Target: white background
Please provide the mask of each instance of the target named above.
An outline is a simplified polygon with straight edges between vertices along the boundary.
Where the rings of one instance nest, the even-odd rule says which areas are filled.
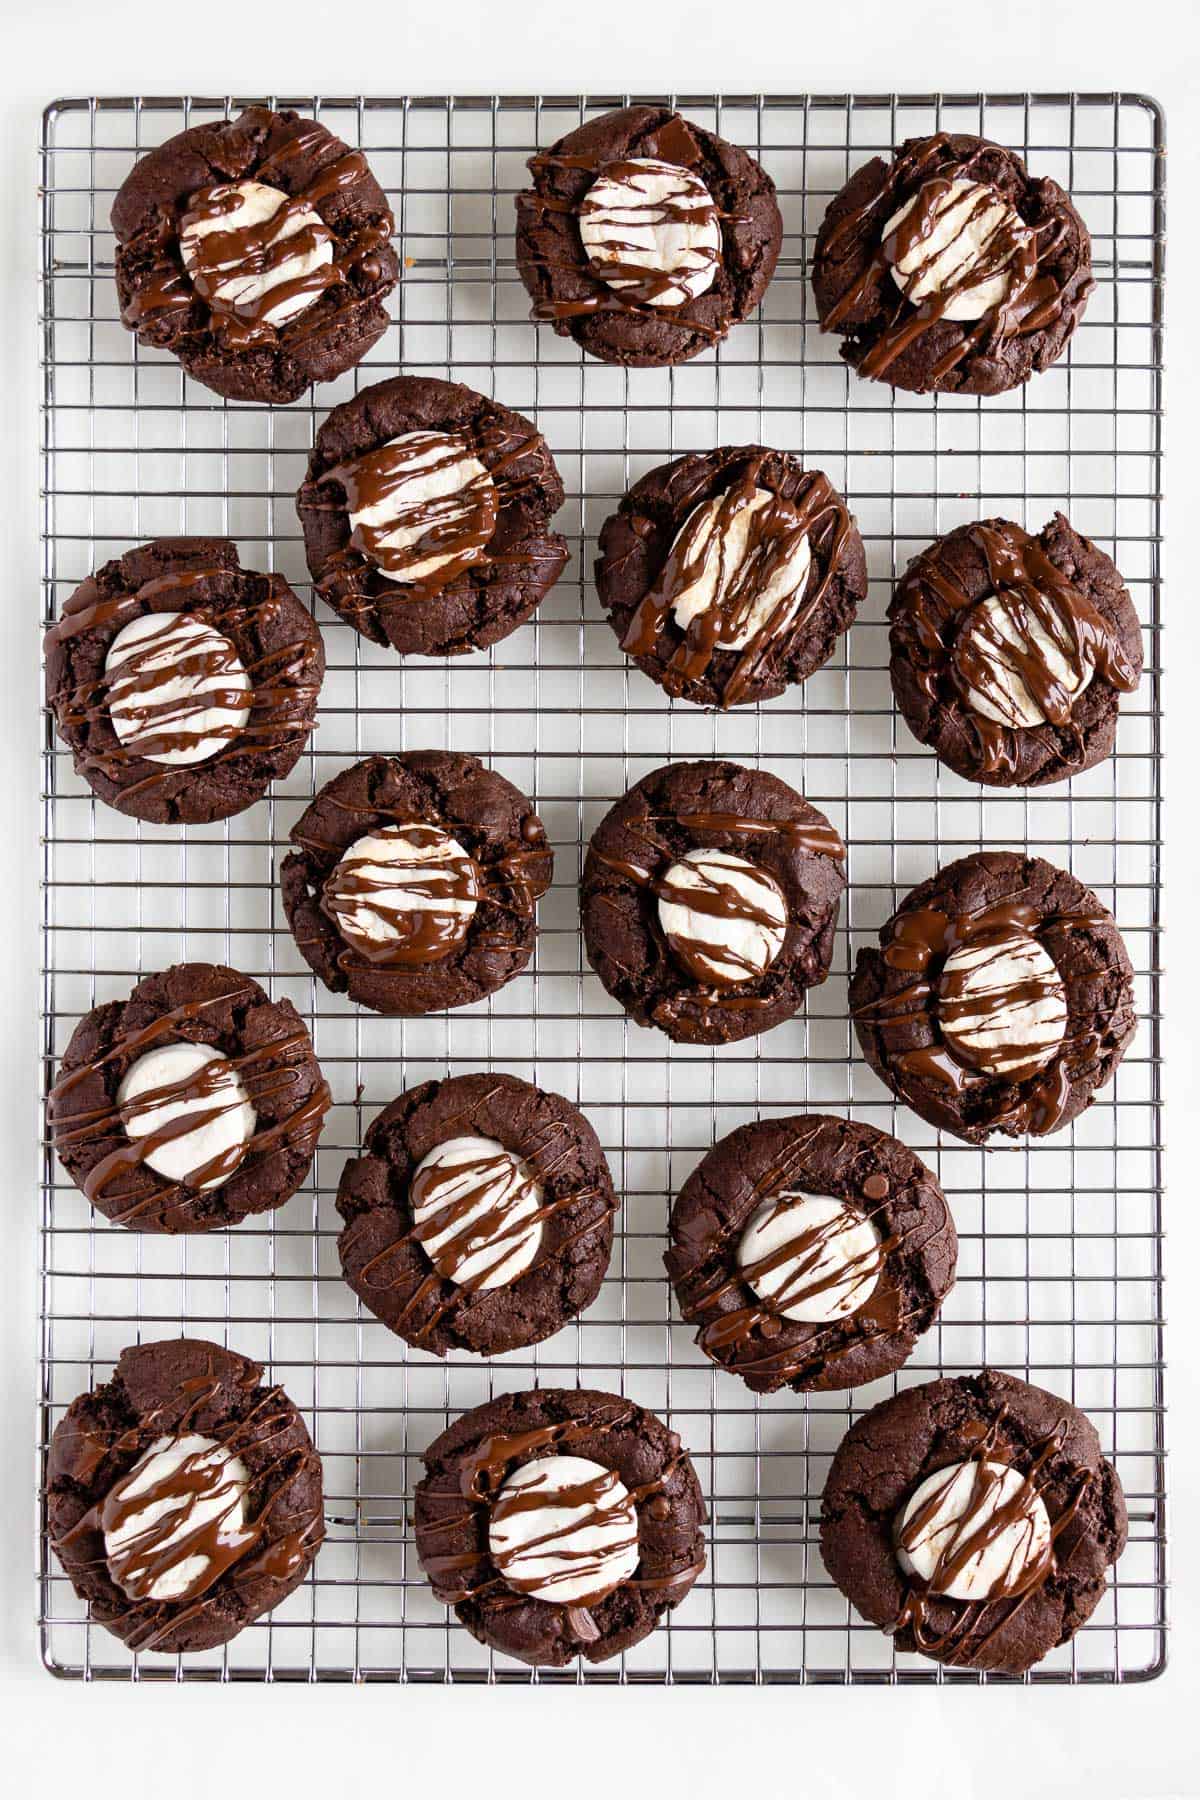
[[[1198,1096],[1194,1039],[1200,978],[1190,931],[1199,869],[1195,794],[1200,725],[1189,673],[1200,666],[1195,564],[1200,370],[1196,317],[1200,284],[1200,41],[1191,0],[957,0],[742,0],[726,9],[686,0],[448,0],[185,7],[166,1],[2,0],[0,43],[3,173],[0,183],[0,475],[8,577],[0,619],[0,914],[4,985],[0,1013],[3,1248],[0,1252],[3,1436],[0,1440],[0,1763],[14,1792],[189,1796],[271,1789],[339,1795],[462,1784],[487,1797],[557,1783],[570,1792],[729,1794],[1034,1795],[1079,1791],[1098,1796],[1200,1795],[1197,1707],[1200,1669],[1200,1396],[1194,1279],[1200,1245],[1193,1117]],[[1174,1627],[1167,1675],[1146,1687],[1079,1690],[551,1691],[92,1689],[56,1684],[39,1670],[34,1639],[32,1464],[36,1162],[37,521],[34,148],[42,105],[61,94],[297,89],[332,92],[742,91],[1129,90],[1150,93],[1166,105],[1168,152],[1167,769],[1167,986],[1169,1427]]]

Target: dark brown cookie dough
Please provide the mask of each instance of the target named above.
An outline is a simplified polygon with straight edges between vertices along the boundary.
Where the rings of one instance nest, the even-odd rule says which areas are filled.
[[[1117,1471],[1103,1458],[1094,1425],[1069,1402],[1002,1372],[986,1369],[974,1377],[940,1380],[907,1390],[873,1408],[851,1428],[834,1457],[822,1502],[821,1547],[828,1574],[860,1613],[891,1635],[899,1651],[919,1651],[944,1664],[1019,1675],[1073,1636],[1102,1599],[1108,1570],[1124,1549],[1128,1528],[1125,1503]],[[1037,1493],[1054,1539],[1047,1558],[1028,1568],[1021,1584],[1018,1564],[1006,1576],[1006,1585],[1023,1587],[1017,1593],[983,1589],[975,1599],[948,1597],[939,1590],[952,1572],[947,1559],[928,1581],[900,1568],[896,1547],[912,1543],[911,1529],[898,1529],[910,1498],[927,1478],[962,1462],[977,1465],[968,1480],[981,1484],[977,1466],[989,1462],[1010,1467]],[[968,1530],[980,1507],[973,1496],[961,1510]],[[1029,1499],[1027,1488],[1015,1506],[1018,1520]]]
[[[242,570],[236,546],[226,538],[155,539],[105,564],[70,596],[45,638],[47,701],[79,774],[100,798],[117,810],[154,824],[215,822],[240,812],[261,798],[269,784],[289,774],[310,736],[325,668],[323,643],[312,618],[281,575]],[[161,755],[205,744],[203,683],[220,682],[221,660],[232,652],[249,682],[248,710],[241,722],[228,711],[207,758],[180,764],[154,760]],[[152,639],[106,674],[106,660],[116,638],[137,619],[150,614],[174,615],[187,631],[201,625],[217,634],[199,645],[170,641],[180,627],[165,620]],[[165,660],[169,647],[172,661],[193,676],[191,697],[163,698],[163,673],[151,665]],[[115,701],[134,729],[122,742],[109,709]]]
[[[283,907],[301,955],[326,986],[377,1012],[408,1016],[471,1004],[507,983],[527,965],[536,937],[535,906],[552,881],[553,855],[532,804],[517,788],[471,755],[444,751],[414,751],[393,756],[375,755],[349,766],[320,789],[290,834],[295,847],[281,865]],[[465,928],[432,908],[414,915],[380,901],[369,909],[386,926],[388,941],[369,956],[346,936],[345,921],[355,886],[367,902],[376,883],[336,873],[345,853],[363,836],[407,836],[447,838],[465,854],[450,867],[450,899],[476,902]]]
[[[880,933],[880,948],[860,949],[850,989],[850,1006],[860,1044],[873,1070],[898,1098],[933,1125],[975,1144],[994,1133],[1043,1135],[1069,1124],[1112,1076],[1136,1029],[1132,965],[1114,920],[1095,894],[1071,875],[1040,859],[1006,851],[989,851],[957,860],[909,893]]]
[[[892,683],[898,706],[917,739],[933,747],[942,762],[966,779],[997,786],[1038,786],[1079,774],[1106,758],[1114,744],[1120,697],[1136,688],[1142,669],[1141,633],[1134,605],[1112,560],[1056,513],[1035,537],[1002,518],[960,527],[914,557],[889,606]]]
[[[183,1338],[130,1347],[121,1354],[111,1380],[73,1402],[55,1429],[48,1456],[47,1519],[51,1546],[91,1615],[136,1652],[187,1653],[218,1647],[282,1601],[306,1576],[324,1536],[321,1462],[299,1411],[279,1387],[262,1386],[260,1364],[209,1342]],[[155,1446],[164,1441],[197,1436],[240,1460],[249,1479],[242,1496],[240,1522],[228,1515],[220,1534],[199,1515],[205,1496],[197,1446],[175,1478],[150,1481],[134,1507],[118,1487]],[[171,1502],[156,1539],[106,1554],[106,1536],[157,1499]],[[155,1598],[144,1589],[159,1576],[177,1574],[188,1556],[202,1560],[203,1569],[176,1598]],[[216,1475],[218,1504],[231,1490],[229,1465]],[[162,1542],[174,1519],[177,1533],[194,1534],[186,1544]],[[236,1543],[221,1541],[237,1525]]]
[[[145,345],[174,353],[189,375],[224,397],[278,404],[294,401],[311,383],[331,380],[354,366],[385,331],[389,319],[382,303],[398,279],[398,260],[390,241],[394,219],[362,153],[350,150],[321,124],[295,114],[252,107],[231,121],[193,126],[140,158],[116,195],[110,220],[117,240],[116,276],[122,319]],[[225,240],[204,255],[252,273],[279,260],[283,241],[326,259],[315,271],[287,276],[265,308],[251,298],[233,304],[220,296],[220,274],[185,265],[181,236],[200,218],[220,218],[234,202],[229,188],[248,181],[287,196],[272,219],[217,231],[204,241]],[[280,318],[290,305],[315,295],[302,310]]]
[[[1090,235],[1067,194],[1052,180],[1031,177],[1016,152],[970,135],[941,133],[903,143],[889,164],[878,156],[857,170],[830,205],[816,240],[812,283],[822,328],[842,335],[841,356],[861,374],[909,391],[995,395],[1017,386],[1058,361],[1075,329],[1093,288]],[[929,242],[941,208],[958,200],[947,189],[952,182],[969,183],[978,190],[944,227],[950,231],[948,262],[958,261],[964,226],[978,236],[974,257],[953,271],[943,264],[944,283],[910,300],[894,278],[893,265],[903,263],[912,280],[930,272]],[[906,220],[885,239],[885,227],[906,206],[915,203]],[[946,316],[966,303],[983,316]],[[999,285],[993,299],[983,289],[988,278]]]
[[[824,816],[775,776],[725,760],[665,765],[642,778],[608,813],[591,838],[580,888],[586,955],[607,990],[639,1024],[657,1026],[679,1043],[724,1043],[764,1032],[796,1013],[807,989],[822,982],[828,973],[844,876],[844,846]],[[677,903],[680,859],[709,850],[750,866],[750,894],[734,891],[748,880],[745,870],[714,863],[688,892],[689,908],[703,908],[709,943],[689,930],[667,936],[659,906]],[[725,961],[704,952],[728,946],[730,932],[749,924],[758,948],[747,957],[729,949]],[[767,939],[779,948],[763,967]]]
[[[867,1125],[817,1113],[746,1124],[719,1140],[694,1171],[673,1203],[666,1265],[684,1320],[699,1327],[696,1341],[708,1356],[759,1392],[842,1389],[866,1384],[899,1368],[934,1321],[954,1278],[958,1239],[944,1195],[932,1172],[898,1140]],[[817,1210],[801,1199],[787,1248],[751,1229],[783,1196],[826,1197],[840,1205]],[[788,1308],[827,1317],[789,1318]],[[864,1223],[876,1241],[868,1248],[863,1237]],[[786,1201],[775,1217],[787,1219]]]
[[[256,981],[225,966],[187,962],[141,979],[125,1001],[100,1005],[81,1019],[67,1046],[47,1108],[54,1148],[75,1184],[107,1219],[138,1231],[172,1233],[218,1230],[280,1205],[296,1191],[309,1171],[331,1097],[304,1023],[288,1000],[271,1001]],[[172,1072],[124,1104],[117,1095],[124,1077],[141,1058],[180,1043],[220,1051],[255,1113],[254,1129],[239,1159],[191,1166],[193,1179],[170,1179],[152,1168],[146,1158],[163,1149],[172,1135],[164,1108],[184,1107],[201,1123],[234,1106],[234,1096],[210,1085],[212,1071]],[[129,1121],[141,1127],[135,1139],[126,1128]]]
[[[370,386],[331,412],[320,427],[297,500],[309,568],[320,595],[342,618],[375,643],[389,643],[402,654],[455,655],[492,645],[523,624],[554,584],[568,561],[567,540],[548,523],[563,502],[563,484],[545,440],[529,419],[463,385],[427,378],[401,376]],[[411,461],[431,454],[428,446],[406,446],[385,454],[389,442],[415,432],[454,440],[439,453],[464,465],[471,459],[487,472],[486,481],[474,470],[458,501],[423,502],[404,495],[419,472]],[[389,580],[361,527],[352,531],[350,512],[389,501],[406,529],[424,533],[400,551],[382,546],[383,561],[411,579]],[[446,557],[440,568],[421,575],[423,563]]]
[[[595,582],[614,631],[639,668],[673,697],[725,708],[770,699],[826,663],[868,591],[865,555],[858,529],[843,500],[820,471],[806,471],[797,457],[756,446],[740,446],[687,455],[651,471],[636,483],[601,530]],[[672,603],[692,590],[720,559],[719,598],[681,627]],[[772,581],[778,586],[792,560],[806,551],[810,560],[798,596],[793,588],[763,602]],[[726,549],[748,503],[758,507],[741,549]],[[754,500],[756,490],[775,496],[774,504]],[[756,600],[764,616],[756,623]]]
[[[712,347],[757,307],[773,274],[782,241],[782,222],[772,180],[746,152],[662,107],[639,105],[607,113],[578,128],[529,160],[534,188],[517,196],[517,262],[523,280],[534,302],[533,318],[551,322],[557,334],[570,337],[591,355],[626,366],[660,366],[682,362]],[[714,278],[705,291],[666,306],[648,297],[663,285],[647,281],[618,290],[595,274],[580,234],[580,209],[598,178],[645,159],[668,164],[701,183],[714,207],[719,242]],[[622,264],[633,275],[640,273],[632,254]]]
[[[587,1119],[568,1101],[509,1075],[480,1073],[422,1084],[400,1095],[370,1124],[363,1156],[346,1163],[338,1190],[337,1207],[345,1223],[338,1242],[343,1274],[359,1298],[384,1324],[416,1348],[444,1356],[452,1348],[491,1356],[547,1339],[594,1301],[609,1263],[617,1202],[604,1152]],[[470,1154],[455,1154],[461,1173],[415,1175],[430,1154],[472,1139]],[[417,1204],[427,1209],[419,1222],[413,1209]],[[496,1144],[515,1161],[507,1164]]]
[[[581,1654],[589,1663],[604,1660],[639,1642],[685,1597],[705,1563],[703,1498],[693,1466],[676,1433],[634,1402],[601,1392],[543,1389],[506,1395],[466,1413],[440,1435],[424,1454],[426,1474],[414,1493],[414,1518],[417,1553],[434,1590],[477,1640],[529,1664],[562,1666]],[[490,1546],[490,1529],[503,1486],[521,1465],[554,1455],[583,1459],[616,1476],[629,1495],[636,1518],[636,1566],[604,1596],[567,1603],[536,1597],[508,1578],[522,1579],[511,1562],[503,1573]],[[555,1533],[544,1547],[549,1554],[565,1549],[564,1562],[572,1572],[597,1581],[584,1553]]]

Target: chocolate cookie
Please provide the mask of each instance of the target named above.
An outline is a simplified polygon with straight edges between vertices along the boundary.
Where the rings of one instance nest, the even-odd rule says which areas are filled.
[[[1112,1076],[1136,1028],[1132,966],[1114,920],[1095,894],[1069,874],[1036,857],[992,850],[954,861],[911,892],[880,933],[880,949],[860,949],[850,989],[850,1006],[862,1051],[880,1079],[924,1120],[969,1142],[982,1144],[995,1130],[1013,1136],[1051,1133],[1073,1120]]]
[[[580,889],[586,955],[607,990],[640,1025],[656,1025],[677,1042],[717,1044],[764,1032],[797,1012],[807,990],[828,974],[843,880],[844,846],[824,816],[775,776],[728,761],[701,761],[664,766],[643,777],[608,813],[591,838]]]
[[[403,375],[367,388],[329,414],[318,433],[297,500],[309,568],[322,599],[367,638],[406,654],[457,655],[498,642],[527,619],[557,580],[568,560],[567,542],[548,523],[564,500],[562,481],[544,439],[528,419],[460,384]]]
[[[1019,1675],[1071,1638],[1093,1612],[1104,1592],[1107,1571],[1121,1554],[1128,1534],[1126,1508],[1119,1477],[1103,1456],[1093,1424],[1069,1402],[999,1371],[985,1369],[978,1376],[934,1381],[889,1398],[855,1422],[835,1454],[822,1501],[821,1548],[828,1574],[860,1613],[893,1637],[898,1650],[919,1652],[948,1665]]]
[[[908,391],[996,395],[1019,385],[1060,358],[1093,291],[1090,234],[1067,194],[1052,180],[1031,178],[1017,153],[975,136],[940,133],[902,143],[890,164],[877,157],[858,169],[828,208],[814,248],[813,285],[821,327],[842,336],[841,355],[860,374]]]
[[[229,1226],[282,1204],[298,1189],[310,1168],[330,1099],[307,1029],[288,1000],[271,1001],[258,983],[230,968],[204,963],[184,963],[141,979],[124,1002],[107,1002],[84,1016],[71,1036],[47,1107],[55,1150],[74,1183],[106,1218],[135,1230],[160,1233],[200,1232]]]
[[[414,1493],[414,1522],[417,1553],[434,1589],[476,1639],[527,1664],[562,1666],[580,1654],[590,1663],[604,1660],[642,1640],[685,1597],[704,1565],[704,1502],[694,1468],[677,1435],[651,1413],[618,1396],[586,1390],[543,1389],[506,1395],[466,1413],[440,1435],[424,1454],[426,1474]]]
[[[365,1306],[409,1344],[443,1357],[452,1348],[490,1356],[545,1340],[592,1303],[608,1268],[617,1203],[604,1153],[588,1121],[569,1101],[508,1075],[477,1074],[424,1083],[400,1095],[370,1124],[364,1155],[345,1164],[336,1201],[345,1225],[338,1241],[343,1275]]]
[[[757,307],[773,274],[783,235],[773,181],[749,154],[663,107],[637,105],[595,117],[529,160],[534,190],[517,195],[517,262],[534,305],[531,315],[601,359],[631,367],[678,364],[712,347]]]
[[[819,1114],[748,1123],[717,1142],[690,1176],[672,1206],[666,1264],[684,1320],[699,1327],[696,1341],[709,1357],[761,1393],[788,1387],[797,1392],[851,1388],[890,1374],[909,1358],[918,1337],[934,1323],[954,1277],[958,1240],[945,1197],[932,1172],[899,1141],[867,1125]]]
[[[174,353],[188,374],[226,398],[281,404],[293,401],[313,382],[330,381],[355,365],[386,330],[388,319],[382,301],[396,284],[399,262],[390,242],[394,218],[365,160],[314,120],[253,106],[235,120],[192,126],[139,159],[115,196],[110,222],[117,240],[116,277],[122,319],[144,345]]]
[[[826,663],[868,589],[863,542],[843,499],[820,471],[807,472],[796,457],[754,445],[688,455],[651,471],[635,484],[600,532],[597,588],[622,647],[670,696],[724,708],[769,699]]]
[[[241,812],[293,768],[310,735],[325,667],[323,643],[311,618],[282,576],[242,570],[235,545],[224,538],[155,539],[107,563],[74,591],[45,637],[47,701],[78,772],[99,797],[119,811],[154,824],[214,822]]]
[[[136,1652],[187,1653],[218,1647],[282,1601],[304,1579],[324,1539],[322,1466],[302,1417],[281,1388],[261,1386],[262,1365],[212,1343],[183,1337],[124,1349],[110,1381],[74,1400],[54,1431],[48,1458],[47,1520],[51,1546],[91,1615]]]
[[[918,741],[932,745],[941,761],[963,778],[996,786],[1038,786],[1080,773],[1104,759],[1113,749],[1120,696],[1136,689],[1142,670],[1141,632],[1133,603],[1112,561],[1057,513],[1035,537],[1007,520],[993,519],[955,529],[912,560],[889,608],[892,684],[898,705]]]
[[[347,768],[321,788],[290,833],[294,846],[281,868],[282,899],[289,925],[304,959],[328,988],[378,1012],[408,1016],[471,1004],[510,981],[527,964],[535,942],[535,905],[550,884],[554,860],[541,821],[518,789],[470,755],[441,751],[371,756]]]

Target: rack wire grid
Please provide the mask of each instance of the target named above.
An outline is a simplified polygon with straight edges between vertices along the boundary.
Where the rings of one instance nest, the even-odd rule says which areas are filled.
[[[1088,1626],[1025,1679],[1039,1683],[1147,1679],[1164,1667],[1166,1623],[1159,1006],[1161,321],[1164,244],[1164,122],[1156,104],[1135,94],[723,97],[687,93],[668,103],[755,153],[777,182],[786,232],[777,274],[757,315],[713,351],[672,370],[610,368],[530,322],[513,255],[513,202],[531,152],[628,97],[350,99],[276,96],[363,149],[393,202],[404,269],[394,325],[355,371],[287,408],[223,403],[129,335],[118,321],[107,210],[136,155],[186,126],[238,112],[240,97],[64,100],[48,108],[42,140],[44,603],[47,620],[91,567],[158,533],[228,533],[250,567],[277,568],[309,594],[294,498],[319,419],[358,387],[403,369],[463,380],[535,417],[563,472],[572,565],[531,622],[490,651],[452,660],[395,659],[317,607],[330,661],[315,738],[289,778],[241,816],[208,828],[154,828],[124,818],[92,798],[46,720],[44,758],[45,1083],[82,1013],[183,958],[227,961],[293,1001],[308,1021],[335,1099],[309,1184],[278,1212],[208,1236],[164,1241],[96,1219],[44,1149],[39,1455],[69,1400],[105,1378],[125,1344],[186,1332],[259,1357],[305,1411],[324,1461],[329,1535],[307,1582],[272,1614],[208,1656],[132,1658],[78,1603],[43,1543],[38,1592],[44,1661],[55,1673],[86,1679],[979,1684],[989,1678],[908,1656],[856,1616],[825,1576],[816,1539],[820,1496],[832,1453],[854,1417],[901,1386],[995,1364],[1069,1397],[1093,1417],[1130,1500],[1131,1542]],[[692,1453],[710,1508],[707,1570],[668,1623],[611,1664],[536,1673],[478,1646],[431,1595],[414,1554],[409,1507],[423,1449],[454,1416],[496,1394],[541,1383],[619,1390],[667,1417]],[[868,1121],[906,1140],[937,1170],[962,1241],[957,1287],[902,1374],[848,1393],[758,1398],[705,1360],[675,1316],[662,1262],[669,1202],[704,1150],[738,1123],[812,1108]],[[849,969],[905,892],[944,862],[987,845],[1028,850],[1068,866],[1114,910],[1136,967],[1140,1030],[1114,1081],[1079,1120],[1055,1136],[979,1150],[939,1136],[891,1098],[858,1054],[846,1009]],[[599,1130],[623,1201],[610,1273],[588,1314],[533,1350],[487,1360],[413,1353],[361,1308],[338,1274],[337,1177],[377,1111],[410,1083],[479,1068],[508,1070],[567,1094]],[[791,1023],[727,1049],[677,1047],[623,1017],[582,958],[576,888],[583,848],[605,809],[647,770],[672,758],[716,755],[767,767],[807,793],[846,838],[849,882],[831,975]],[[1069,189],[1093,233],[1098,286],[1067,358],[1020,390],[994,399],[915,397],[857,379],[816,327],[807,277],[814,235],[829,199],[866,157],[938,127],[999,139]],[[365,752],[444,746],[477,752],[534,797],[557,855],[533,967],[481,1006],[406,1022],[357,1011],[309,975],[282,920],[274,879],[289,829],[318,785]],[[668,456],[746,440],[784,447],[824,470],[850,499],[869,552],[871,595],[829,664],[784,698],[723,716],[670,702],[624,659],[596,601],[590,576],[597,532],[632,480]],[[1123,708],[1116,755],[1081,777],[1040,791],[982,790],[944,770],[896,718],[889,689],[885,611],[895,574],[939,532],[992,513],[1039,527],[1057,506],[1114,556],[1138,604],[1148,653],[1144,684]]]

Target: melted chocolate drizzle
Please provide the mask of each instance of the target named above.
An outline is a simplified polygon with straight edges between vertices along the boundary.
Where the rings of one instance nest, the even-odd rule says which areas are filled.
[[[321,907],[344,938],[348,936],[346,921],[354,937],[338,960],[342,968],[355,959],[379,967],[412,968],[443,960],[462,944],[472,919],[445,902],[478,903],[483,891],[482,872],[470,853],[459,850],[449,858],[396,866],[407,871],[403,880],[391,873],[393,865],[376,863],[369,849],[363,856],[337,862],[322,889]],[[394,819],[372,835],[405,840],[418,850],[444,842],[448,833],[422,819]],[[353,922],[360,908],[380,918],[386,936],[376,944],[359,931],[353,931]],[[394,891],[432,901],[431,907],[417,908],[384,897]]]
[[[695,615],[660,677],[665,691],[675,698],[707,674],[721,640],[735,638],[746,625],[759,594],[788,563],[805,537],[809,538],[815,572],[809,576],[806,595],[797,610],[795,592],[782,595],[741,651],[720,691],[722,708],[738,705],[766,661],[807,627],[838,569],[853,525],[846,506],[822,472],[808,473],[799,492],[789,499],[777,494],[751,514],[744,555],[738,569],[730,572],[722,601]],[[706,501],[701,500],[690,513],[653,586],[641,600],[622,640],[622,648],[633,657],[652,655],[677,597],[696,582],[703,570],[712,541],[717,542],[724,582],[725,540],[735,518],[753,499],[769,452],[750,459],[723,493],[710,533],[702,528]]]
[[[946,133],[937,133],[899,153],[887,170],[881,188],[871,200],[845,214],[828,232],[823,253],[835,259],[865,241],[875,240],[869,261],[820,322],[823,331],[835,330],[846,321],[881,276],[893,287],[890,270],[927,242],[939,220],[939,209],[954,179],[978,181],[987,191],[960,224],[960,236],[981,209],[1000,199],[1008,212],[984,241],[977,261],[968,259],[944,287],[914,305],[896,288],[895,308],[890,319],[856,367],[863,376],[880,379],[912,344],[944,318],[948,307],[959,294],[999,275],[1008,277],[1004,296],[977,321],[964,321],[962,339],[948,347],[929,372],[931,385],[945,378],[969,353],[994,351],[1004,340],[1040,331],[1055,321],[1063,308],[1064,290],[1044,266],[1061,247],[1065,228],[1061,222],[1035,226],[1020,220],[1012,204],[975,169],[989,146],[981,146],[942,172],[953,143]],[[916,196],[911,212],[885,237],[883,228],[905,200]],[[1081,300],[1095,285],[1090,277],[1076,291]]]
[[[980,1436],[968,1460],[976,1465],[971,1494],[957,1529],[947,1532],[928,1582],[908,1573],[906,1590],[891,1633],[909,1630],[918,1649],[953,1662],[975,1657],[1060,1567],[1054,1545],[1074,1519],[1093,1478],[1090,1470],[1079,1470],[1077,1490],[1057,1517],[1050,1520],[1050,1541],[1043,1556],[1027,1559],[1025,1552],[1032,1542],[1031,1506],[1052,1480],[1049,1466],[1060,1453],[1068,1431],[1064,1420],[1035,1448],[1023,1486],[986,1516],[995,1480],[986,1463],[1002,1460],[995,1455],[1007,1411],[1006,1405]],[[948,1601],[944,1590],[964,1568],[1013,1525],[1026,1528],[1003,1572],[982,1601]],[[957,1464],[906,1524],[895,1528],[895,1546],[910,1555],[934,1517],[957,1470]],[[959,1609],[949,1626],[939,1631],[930,1627],[930,1602],[936,1599]]]
[[[284,226],[307,211],[316,211],[370,174],[361,152],[344,151],[316,173],[302,190],[284,196],[277,212],[264,223],[214,231],[194,240],[195,270],[190,280],[181,264],[180,229],[190,223],[225,216],[237,207],[236,184],[217,183],[193,192],[180,218],[164,209],[161,214],[157,257],[130,297],[122,313],[125,323],[135,329],[163,314],[187,309],[199,298],[208,313],[219,318],[221,334],[232,349],[239,350],[277,341],[284,332],[292,343],[320,328],[310,317],[312,305],[328,289],[345,284],[358,272],[369,281],[379,277],[378,253],[390,240],[394,222],[389,211],[360,227],[339,250],[336,232],[322,219],[284,238]],[[229,306],[214,290],[220,279],[235,269],[255,275],[323,242],[334,245],[333,260],[269,289],[257,299]],[[241,178],[270,185],[294,158],[313,152],[325,138],[325,132],[311,123]],[[306,295],[305,309],[276,327],[269,316],[284,303]]]
[[[592,218],[604,222],[599,242],[606,254],[598,261],[589,254],[592,272],[609,286],[620,283],[619,293],[638,307],[662,306],[668,295],[681,294],[683,303],[694,297],[691,282],[721,261],[718,247],[710,245],[692,245],[688,253],[690,260],[675,271],[660,270],[639,260],[639,247],[622,235],[628,222],[615,219],[596,197],[593,183],[575,209],[579,219]],[[649,172],[634,158],[606,163],[597,176],[624,189],[619,211],[639,213],[638,226],[649,228],[665,225],[704,226],[717,224],[720,216],[716,205],[697,175],[676,165],[681,187],[699,201],[694,206],[669,197],[654,200],[636,184]],[[563,316],[560,312],[550,316],[539,310],[538,317]]]

